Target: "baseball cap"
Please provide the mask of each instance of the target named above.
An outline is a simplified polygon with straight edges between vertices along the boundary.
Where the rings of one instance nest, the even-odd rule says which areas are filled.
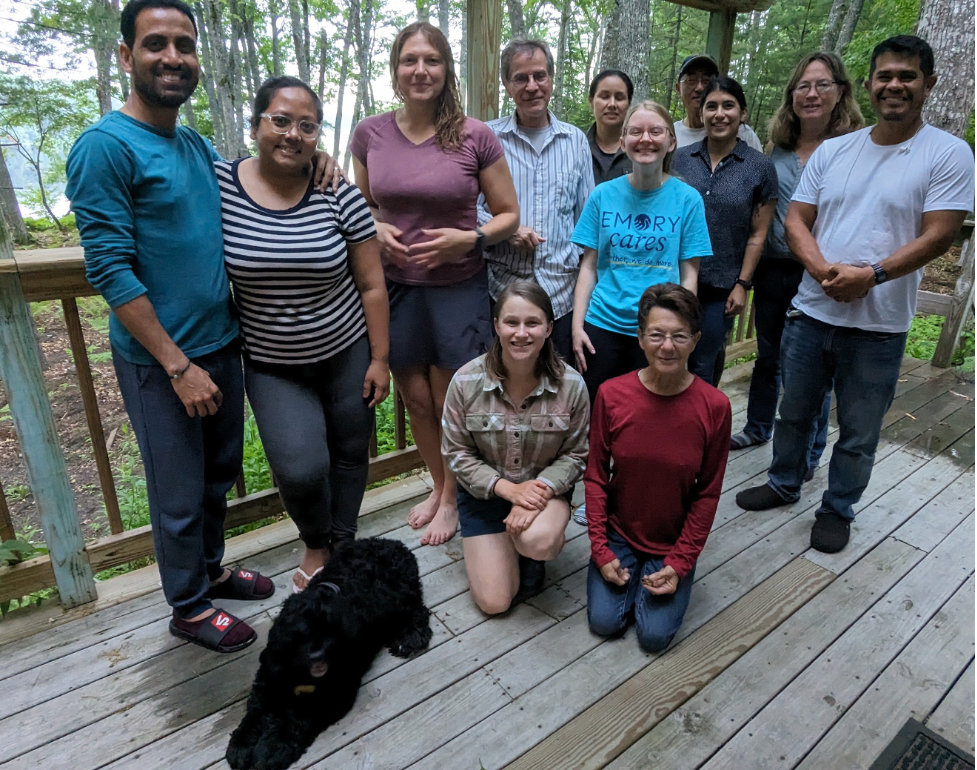
[[[712,74],[719,75],[718,63],[708,54],[697,54],[686,57],[683,61],[678,73],[679,79],[690,69],[694,66],[698,66],[702,68],[711,70]]]

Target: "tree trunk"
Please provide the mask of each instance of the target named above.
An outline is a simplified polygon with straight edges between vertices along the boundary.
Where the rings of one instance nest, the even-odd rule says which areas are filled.
[[[280,8],[278,0],[270,0],[269,5],[269,19],[271,27],[272,37],[272,57],[273,67],[272,76],[277,77],[282,75],[282,68],[281,45],[279,36],[280,32],[278,21],[281,18],[278,12]]]
[[[649,57],[649,40],[650,0],[621,0],[619,7],[619,27],[617,35],[617,61],[609,64],[628,73],[635,85],[634,100],[639,101],[647,97],[649,85],[648,63]]]
[[[254,20],[250,15],[246,15],[244,19],[244,31],[246,46],[248,63],[255,92],[259,89],[263,81],[260,70],[259,60],[257,53],[257,45],[255,39]]]
[[[101,45],[94,45],[93,49],[96,65],[96,93],[99,105],[100,115],[103,116],[112,111],[111,71],[113,51],[111,47],[107,48]]]
[[[305,29],[298,0],[288,0],[287,2],[291,23],[291,31],[296,61],[300,79],[308,83],[310,79],[310,72],[308,50],[305,44]]]
[[[849,0],[833,0],[829,13],[828,19],[822,39],[820,49],[824,51],[831,51],[835,49],[835,45],[837,41],[847,5]]]
[[[468,60],[468,6],[467,1],[462,3],[461,18],[461,42],[459,60],[459,82],[461,97],[463,101],[467,102]]]
[[[438,0],[438,25],[447,37],[450,29],[451,5],[450,0]]]
[[[526,27],[522,4],[519,0],[506,0],[506,4],[509,18],[512,38],[524,38],[526,35]]]
[[[188,127],[196,131],[197,129],[195,114],[192,103],[192,99],[188,99],[183,105],[184,116]]]
[[[426,0],[415,0],[416,14],[416,20],[420,22],[430,22],[430,8]]]
[[[556,69],[554,84],[553,112],[560,120],[564,118],[563,92],[567,69],[568,49],[568,31],[571,0],[562,0],[562,4],[558,39]]]
[[[0,149],[0,211],[14,242],[20,245],[27,245],[30,240],[25,224],[20,211],[12,181],[4,158],[2,149]]]
[[[317,92],[321,100],[325,101],[325,82],[329,48],[326,31],[320,31],[318,44],[319,50],[319,62],[318,85]]]
[[[353,115],[350,133],[352,135],[361,117],[361,104],[360,102],[361,92],[358,88],[356,100],[354,104]],[[348,141],[343,163],[343,167],[348,175],[349,172],[351,153],[351,142]]]
[[[229,69],[231,89],[230,94],[233,106],[235,131],[231,148],[235,153],[234,158],[246,157],[250,154],[243,137],[244,129],[244,103],[242,82],[244,71],[244,57],[242,53],[243,33],[240,9],[235,0],[231,0],[230,10],[232,15],[231,32],[229,43]]]
[[[854,34],[865,0],[851,0],[850,4],[846,13],[845,18],[834,49],[839,55],[843,55]]]
[[[962,138],[965,132],[974,107],[974,72],[975,40],[972,27],[975,11],[975,0],[923,0],[916,34],[927,40],[934,50],[936,71],[940,76],[924,106],[923,119],[934,126]]]
[[[358,0],[350,0],[347,25],[343,43],[338,90],[334,135],[333,158],[339,158],[340,139],[343,113],[343,105],[349,70],[349,51],[353,36],[354,24],[358,23],[359,5]]]
[[[369,89],[371,61],[371,40],[374,5],[374,0],[366,0],[362,7],[355,30],[357,46],[358,70],[358,78],[357,101],[360,109],[366,116],[373,113]]]
[[[615,0],[614,5],[608,16],[607,27],[603,43],[600,69],[620,68],[621,18],[621,3],[629,0]],[[633,73],[628,73],[634,81]]]
[[[677,11],[677,16],[674,33],[671,45],[672,49],[672,54],[669,69],[669,75],[666,84],[666,109],[671,110],[674,91],[672,84],[676,83],[676,79],[679,63],[678,59],[679,53],[679,45],[682,22],[683,10],[683,6],[678,6]]]

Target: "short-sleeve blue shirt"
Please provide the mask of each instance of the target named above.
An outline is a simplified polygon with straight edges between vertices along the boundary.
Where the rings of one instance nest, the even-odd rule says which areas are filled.
[[[713,254],[705,217],[703,199],[696,189],[671,176],[655,191],[634,190],[626,175],[597,186],[589,198],[572,236],[572,241],[580,246],[598,250],[597,281],[586,317],[587,322],[606,330],[631,336],[637,328],[637,314],[640,297],[648,286],[666,282],[680,283],[679,260],[709,257]]]

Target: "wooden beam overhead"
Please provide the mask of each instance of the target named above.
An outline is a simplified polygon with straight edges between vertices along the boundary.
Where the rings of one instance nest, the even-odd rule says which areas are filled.
[[[670,0],[670,2],[699,10],[714,12],[721,12],[728,11],[736,13],[748,13],[754,11],[765,11],[773,5],[774,0]]]

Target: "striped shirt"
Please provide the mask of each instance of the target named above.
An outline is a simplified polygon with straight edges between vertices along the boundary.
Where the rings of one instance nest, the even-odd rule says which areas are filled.
[[[215,163],[221,197],[225,260],[239,314],[244,347],[250,357],[258,361],[283,364],[307,364],[327,359],[359,339],[367,331],[362,303],[348,260],[347,244],[361,243],[375,236],[375,227],[366,201],[356,186],[341,182],[338,192],[319,193],[311,187],[300,203],[289,210],[267,210],[254,202],[239,183],[239,161]]]
[[[551,487],[556,495],[565,494],[582,476],[588,462],[589,396],[581,375],[568,365],[559,383],[544,376],[535,390],[519,406],[512,402],[500,380],[486,370],[484,355],[459,368],[450,382],[445,401],[442,420],[442,453],[461,486],[478,499],[490,499],[496,482],[501,478],[517,484],[537,478]]]
[[[539,153],[512,116],[491,121],[487,124],[500,139],[513,178],[520,209],[520,224],[531,228],[546,240],[531,253],[514,248],[507,240],[486,249],[485,257],[488,267],[490,293],[495,298],[506,285],[516,280],[532,280],[538,283],[550,296],[556,319],[572,311],[573,297],[579,267],[580,249],[570,241],[575,225],[594,186],[592,155],[586,136],[576,127],[561,121],[549,112],[552,133]],[[480,200],[479,222],[483,224],[491,218],[483,196]]]

